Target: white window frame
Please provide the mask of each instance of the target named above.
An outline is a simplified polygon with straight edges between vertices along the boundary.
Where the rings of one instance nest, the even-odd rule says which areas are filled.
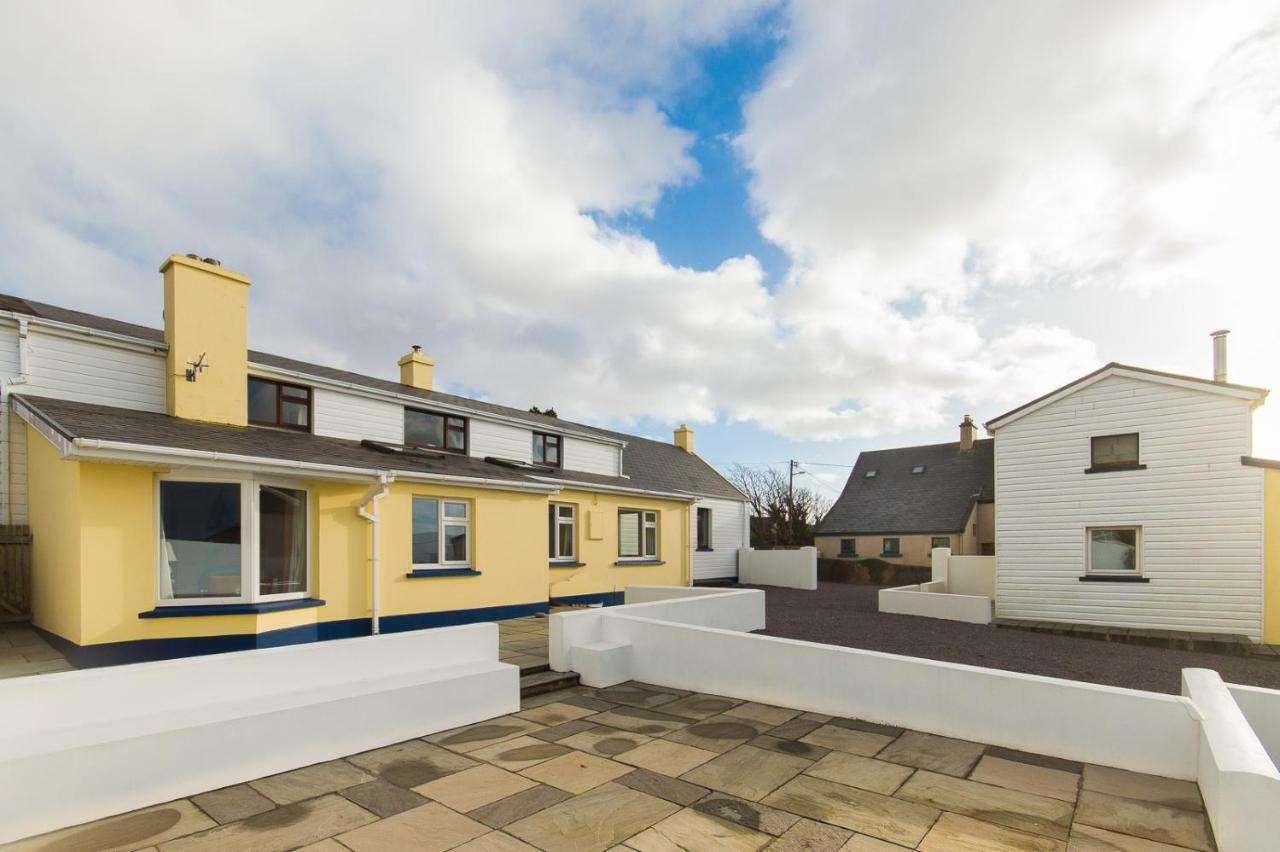
[[[658,554],[661,550],[661,530],[659,520],[659,514],[658,510],[621,507],[618,510],[618,530],[619,538],[618,547],[618,561],[653,561],[658,559]],[[621,518],[624,513],[636,513],[640,515],[640,525],[638,533],[640,555],[625,556],[621,554]],[[652,554],[646,552],[646,531],[651,528],[655,530],[655,548]],[[653,520],[648,520],[651,515]]]
[[[1085,553],[1085,575],[1100,576],[1127,577],[1143,577],[1143,528],[1141,524],[1125,523],[1086,526],[1084,531]],[[1106,530],[1135,530],[1135,568],[1131,570],[1095,570],[1092,565],[1092,532]]]
[[[313,539],[314,521],[310,489],[305,482],[286,479],[200,472],[175,472],[156,475],[154,485],[154,511],[156,544],[155,595],[157,607],[216,606],[226,604],[246,604],[307,599],[312,593]],[[160,592],[168,566],[165,552],[161,511],[161,485],[165,481],[239,485],[240,491],[241,534],[241,596],[162,598]],[[260,549],[259,490],[263,485],[301,491],[305,494],[306,519],[305,587],[302,591],[262,595],[259,591],[260,577],[259,553]]]
[[[438,506],[437,527],[437,552],[440,556],[440,561],[435,563],[424,563],[412,562],[412,570],[417,571],[443,570],[472,567],[472,560],[474,532],[472,499],[447,497],[431,494],[413,494],[411,500],[435,500]],[[466,530],[466,553],[464,560],[449,560],[444,558],[446,551],[445,530],[446,526],[464,526]],[[444,510],[445,503],[459,504],[464,507],[466,514],[464,518],[446,517]],[[412,560],[412,510],[410,516],[410,534],[411,550],[410,554]]]
[[[576,504],[560,502],[551,502],[550,505],[554,511],[551,534],[551,541],[553,542],[554,552],[548,555],[551,562],[577,562],[577,519],[578,513]],[[560,551],[560,527],[568,525],[572,531],[571,536],[573,552],[566,555]],[[560,516],[560,508],[569,508],[572,516],[566,519]]]

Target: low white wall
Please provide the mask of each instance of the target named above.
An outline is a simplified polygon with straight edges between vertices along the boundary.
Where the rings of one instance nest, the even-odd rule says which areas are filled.
[[[827,714],[852,717],[1006,747],[1188,780],[1196,778],[1198,721],[1187,698],[974,667],[658,620],[661,615],[621,606],[601,612],[602,640],[631,646],[631,676],[636,680]],[[717,602],[726,606],[745,606],[750,602],[731,599]]]
[[[238,783],[517,711],[519,707],[519,669],[498,661],[498,630],[495,624],[476,624],[124,666],[100,668],[0,681],[0,778],[9,779],[0,798],[0,843]]]
[[[726,592],[726,588],[710,586],[704,587],[679,586],[637,585],[626,586],[624,593],[624,604],[646,603],[656,601],[722,594]]]
[[[746,548],[738,550],[738,578],[740,583],[747,584],[813,590],[817,589],[817,547],[802,547],[794,550],[757,550]]]
[[[1280,765],[1280,690],[1234,684],[1226,684],[1227,688],[1274,764]]]
[[[1223,852],[1259,852],[1276,849],[1276,839],[1280,834],[1280,774],[1231,693],[1216,672],[1206,669],[1184,669],[1182,673],[1182,692],[1193,702],[1201,717],[1198,745],[1198,781],[1219,847]]]
[[[978,624],[989,624],[992,619],[992,599],[982,596],[952,594],[947,592],[947,583],[935,580],[929,583],[904,586],[880,590],[878,594],[878,608],[880,612],[928,617]]]
[[[931,551],[932,573],[932,580],[945,582],[949,593],[961,595],[973,595],[995,599],[996,556],[953,556],[949,548],[936,548]]]
[[[624,611],[675,623],[685,623],[748,632],[765,628],[765,593],[759,590],[640,586],[627,588],[625,600],[649,597],[647,601],[617,607],[581,610],[552,614],[549,627],[549,664],[551,669],[562,672],[576,670],[572,662],[572,648],[600,641],[604,638],[601,629],[603,614]]]

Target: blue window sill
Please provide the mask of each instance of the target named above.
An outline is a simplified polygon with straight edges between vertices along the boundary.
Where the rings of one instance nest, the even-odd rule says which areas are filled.
[[[560,569],[585,567],[586,563],[574,561],[549,561],[549,567],[553,569]]]
[[[665,561],[657,560],[632,559],[630,560],[619,560],[614,563],[615,566],[655,566],[666,565]]]
[[[1095,466],[1088,468],[1083,471],[1086,474],[1094,474],[1127,471],[1135,471],[1148,469],[1146,464],[1123,464],[1121,465],[1115,465]]]
[[[416,569],[407,573],[405,577],[412,578],[426,578],[460,576],[480,576],[482,572],[469,568],[446,568],[442,569]]]
[[[1149,583],[1150,579],[1142,576],[1134,575],[1108,575],[1096,574],[1094,575],[1084,575],[1077,578],[1082,582],[1109,582],[1132,583]]]
[[[244,603],[157,607],[152,610],[139,613],[138,618],[188,617],[245,614],[254,614],[317,607],[325,605],[324,599],[300,599],[254,603]]]
[[[901,552],[882,552],[879,557],[886,558],[884,557],[893,558],[898,558],[902,556]]]

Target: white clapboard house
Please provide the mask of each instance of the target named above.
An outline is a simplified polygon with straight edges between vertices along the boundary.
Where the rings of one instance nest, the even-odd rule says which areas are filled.
[[[994,478],[998,555],[995,609],[998,618],[1242,635],[1261,640],[1264,620],[1264,470],[1251,459],[1252,411],[1266,400],[1267,390],[1226,382],[1224,333],[1216,334],[1215,380],[1161,372],[1112,363],[986,423],[995,440]]]

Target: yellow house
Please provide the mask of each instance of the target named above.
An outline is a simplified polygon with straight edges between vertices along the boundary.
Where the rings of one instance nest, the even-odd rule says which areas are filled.
[[[746,511],[742,495],[694,452],[692,430],[681,426],[670,445],[440,392],[433,389],[433,362],[416,347],[399,361],[399,383],[248,350],[248,278],[210,260],[176,255],[164,262],[164,331],[3,296],[0,322],[13,320],[25,373],[8,394],[4,448],[5,515],[33,530],[32,616],[34,626],[79,666],[180,656],[522,616],[547,610],[552,603],[613,604],[629,583],[688,584],[698,576],[736,574],[736,548],[746,546]],[[61,345],[69,354],[59,360],[28,357],[33,334],[43,354]]]

